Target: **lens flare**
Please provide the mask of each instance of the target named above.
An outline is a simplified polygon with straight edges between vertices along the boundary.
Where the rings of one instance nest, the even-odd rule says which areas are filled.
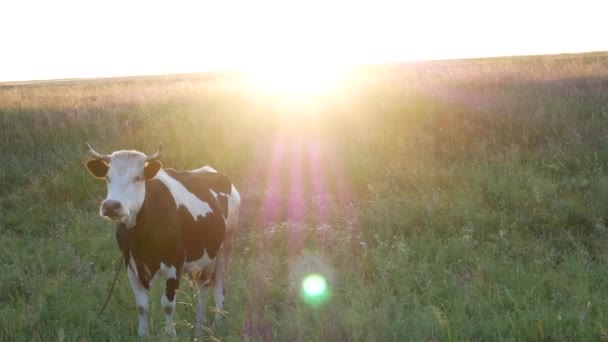
[[[315,62],[314,60],[297,57],[289,61],[281,60],[270,60],[258,63],[245,68],[245,78],[253,88],[259,90],[262,94],[273,95],[277,95],[287,99],[293,100],[298,103],[302,100],[308,101],[312,97],[329,94],[333,93],[346,83],[352,71],[352,67],[348,65],[339,63],[331,63]]]
[[[307,303],[312,306],[319,306],[325,303],[330,297],[330,293],[328,285],[326,280],[322,275],[317,273],[313,273],[305,277],[302,283],[301,294],[303,300]]]

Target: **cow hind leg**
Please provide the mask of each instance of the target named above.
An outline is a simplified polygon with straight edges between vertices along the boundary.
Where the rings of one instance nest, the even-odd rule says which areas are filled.
[[[198,285],[197,290],[198,301],[196,313],[196,317],[195,336],[202,336],[202,330],[205,319],[206,300],[207,292],[205,285]]]
[[[224,254],[224,283],[225,281],[226,275],[229,271],[230,266],[230,262],[232,254],[232,248],[234,237],[234,231],[231,231],[226,234],[226,236],[222,249],[223,249],[222,253]]]
[[[218,325],[221,321],[223,316],[223,308],[225,289],[226,259],[225,250],[221,253],[220,253],[214,273],[213,292],[214,297],[215,309],[214,326]]]
[[[139,336],[143,336],[147,334],[148,326],[148,312],[149,306],[148,291],[141,283],[136,273],[129,266],[127,271],[130,284],[133,290],[136,302],[137,310],[139,318],[139,322],[138,331]]]

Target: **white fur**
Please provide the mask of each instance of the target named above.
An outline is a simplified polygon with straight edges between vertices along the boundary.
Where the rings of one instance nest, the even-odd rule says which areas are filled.
[[[184,263],[184,270],[189,273],[191,273],[196,270],[200,271],[209,266],[213,263],[213,261],[209,256],[206,251],[205,251],[202,257],[196,260]]]
[[[163,170],[160,170],[157,174],[155,178],[161,181],[168,188],[174,199],[177,207],[184,206],[192,216],[195,222],[199,216],[204,217],[213,212],[213,211],[207,202],[202,201],[182,185],[180,182],[173,178]]]
[[[137,275],[136,268],[129,267],[127,271],[128,273],[128,279],[131,286],[133,290],[136,302],[136,307],[138,311],[139,318],[139,322],[138,331],[139,336],[143,336],[147,334],[148,328],[148,313],[149,305],[148,292],[141,284]],[[141,307],[142,312],[139,311]]]
[[[229,195],[228,211],[228,215],[226,219],[227,231],[230,232],[235,230],[238,224],[241,199],[240,194],[233,184],[231,188],[231,192]],[[198,169],[192,170],[190,172],[199,173],[203,173],[207,172],[212,173],[218,173],[215,169],[210,166],[204,166]],[[217,200],[218,194],[211,190],[212,193]]]
[[[137,177],[143,177],[143,173],[146,156],[142,153],[135,151],[116,151],[110,157],[110,165],[107,174],[108,179],[106,200],[112,200],[120,202],[122,207],[122,211],[118,220],[124,222],[130,229],[135,225],[136,217],[144,201],[145,195],[145,182],[141,181],[133,181]]]
[[[192,170],[191,171],[191,172],[198,173],[202,173],[206,172],[211,173],[217,173],[217,171],[213,168],[210,166],[206,165],[198,169]]]
[[[161,262],[160,269],[161,274],[167,279],[172,279],[170,278],[177,279],[176,273],[178,272],[174,266],[170,266],[170,267]]]
[[[228,209],[228,215],[226,219],[226,227],[228,232],[233,232],[236,228],[238,224],[239,218],[239,213],[241,201],[240,195],[236,188],[232,185],[231,193],[229,198]]]
[[[170,301],[164,293],[161,298],[161,306],[164,311],[167,307],[171,309],[170,315],[165,312],[166,322],[166,326],[165,331],[168,336],[176,337],[176,333],[175,328],[174,319],[176,304],[176,300]]]

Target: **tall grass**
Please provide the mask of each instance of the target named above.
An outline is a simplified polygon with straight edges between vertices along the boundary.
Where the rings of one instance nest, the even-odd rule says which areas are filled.
[[[118,255],[112,224],[96,216],[105,188],[85,174],[85,140],[103,152],[132,147],[150,153],[163,142],[163,164],[176,168],[193,168],[208,164],[230,175],[243,195],[242,218],[228,281],[225,320],[220,327],[206,329],[205,340],[608,340],[608,230],[606,226],[608,207],[608,55],[604,54],[434,62],[361,68],[335,93],[308,98],[282,98],[253,90],[234,75],[181,76],[68,82],[0,86],[0,261],[0,340],[126,340],[136,336],[136,310],[126,277],[122,276],[106,312],[99,318],[96,313],[109,289]],[[327,277],[332,295],[327,304],[311,308],[298,296],[303,275],[319,271]],[[184,279],[178,297],[177,330],[182,339],[193,339],[195,293]],[[162,339],[161,285],[152,289],[151,333],[156,338]]]

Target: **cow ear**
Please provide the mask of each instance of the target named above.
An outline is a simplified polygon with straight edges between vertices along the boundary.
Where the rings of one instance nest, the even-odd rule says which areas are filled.
[[[161,162],[157,160],[147,162],[144,168],[144,174],[146,179],[152,179],[157,173],[161,168],[162,166]]]
[[[104,161],[97,159],[93,159],[88,161],[87,160],[86,167],[90,174],[97,178],[104,178],[106,175],[109,168],[105,161]]]

